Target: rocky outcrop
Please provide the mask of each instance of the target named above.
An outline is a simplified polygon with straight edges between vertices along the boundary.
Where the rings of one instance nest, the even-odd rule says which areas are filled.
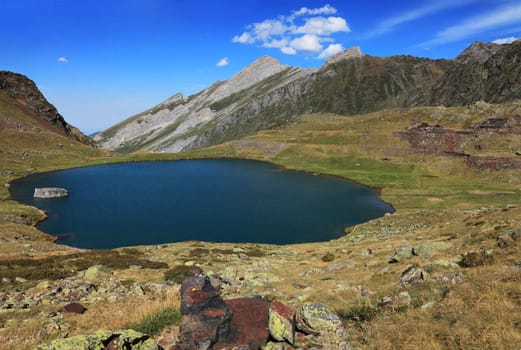
[[[57,198],[69,196],[69,193],[67,189],[61,188],[49,187],[51,188],[35,188],[34,193],[34,198],[48,199],[51,198]]]
[[[478,63],[483,64],[491,57],[503,48],[503,46],[498,44],[492,43],[486,43],[475,41],[459,55],[454,59],[459,63],[467,64],[470,63]]]
[[[87,136],[80,132],[78,129],[67,123],[54,106],[50,104],[39,90],[34,82],[24,75],[7,71],[0,71],[0,92],[10,98],[32,117],[41,121],[47,123],[49,129],[69,136],[85,144],[92,145],[92,140]]]
[[[465,130],[452,130],[439,125],[432,126],[425,122],[419,123],[409,128],[405,131],[395,133],[396,136],[408,141],[415,152],[427,154],[432,154],[440,156],[447,156],[461,159],[470,167],[476,168],[480,170],[488,170],[521,169],[521,160],[511,157],[479,155],[465,153],[465,148],[472,144],[475,150],[479,151],[488,145],[479,143],[480,138],[486,138],[492,133],[499,135],[517,135],[521,134],[521,117],[517,116],[511,119],[499,118],[489,118]]]
[[[357,46],[353,46],[355,47],[350,48],[332,56],[325,62],[324,67],[326,67],[329,65],[348,59],[362,57],[361,47]]]
[[[430,105],[442,105],[449,106],[468,105],[481,100],[490,103],[500,103],[509,100],[521,98],[521,55],[521,41],[517,41],[509,45],[502,45],[492,51],[479,51],[478,58],[474,60],[460,58],[444,75],[434,87]]]
[[[224,301],[220,296],[220,291],[211,284],[210,278],[204,275],[197,275],[184,280],[181,289],[181,310],[183,317],[180,327],[179,341],[175,344],[167,345],[165,350],[211,349],[215,350],[226,349],[256,350],[261,349],[289,349],[293,347],[302,348],[307,343],[325,345],[329,349],[348,349],[349,345],[345,340],[347,333],[338,316],[333,313],[323,304],[305,303],[297,314],[291,307],[277,300],[270,303],[260,298],[243,298]]]

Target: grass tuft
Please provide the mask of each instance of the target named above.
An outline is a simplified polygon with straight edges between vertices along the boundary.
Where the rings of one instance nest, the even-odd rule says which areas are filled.
[[[144,318],[137,322],[129,325],[127,327],[152,336],[159,334],[164,328],[175,325],[179,324],[181,317],[179,310],[173,307],[168,307],[163,309],[160,309],[145,316]]]

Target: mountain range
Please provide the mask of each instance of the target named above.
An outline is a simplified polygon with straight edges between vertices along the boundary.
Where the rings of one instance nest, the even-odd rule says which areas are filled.
[[[162,152],[176,152],[213,145],[252,134],[258,131],[286,123],[298,115],[310,113],[334,113],[348,116],[390,108],[406,108],[420,106],[451,106],[468,105],[480,100],[492,103],[499,103],[521,97],[521,40],[507,45],[475,42],[453,60],[441,59],[437,60],[407,56],[376,57],[362,54],[359,46],[349,49],[328,59],[320,69],[303,69],[280,64],[276,59],[266,56],[260,58],[227,81],[219,81],[196,94],[185,98],[182,94],[176,94],[152,108],[129,118],[96,135],[95,142],[102,147],[123,152],[142,150]]]

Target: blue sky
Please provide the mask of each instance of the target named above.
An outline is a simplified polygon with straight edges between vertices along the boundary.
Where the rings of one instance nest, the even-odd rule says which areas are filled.
[[[252,0],[232,1],[214,0],[0,0],[0,70],[9,70],[25,74],[35,81],[46,96],[69,122],[87,133],[102,130],[132,115],[140,112],[179,92],[189,96],[218,80],[226,80],[262,55],[270,55],[289,65],[305,67],[320,67],[328,56],[358,44],[364,54],[383,56],[403,54],[435,58],[453,58],[475,40],[509,42],[521,36],[521,2],[512,0],[432,0],[356,1],[336,0],[314,1]]]

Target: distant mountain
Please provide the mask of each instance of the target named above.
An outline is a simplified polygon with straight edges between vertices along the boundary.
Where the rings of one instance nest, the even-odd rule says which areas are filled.
[[[284,123],[296,116],[306,113],[334,113],[348,115],[370,112],[386,108],[438,105],[452,106],[469,104],[479,100],[497,103],[521,97],[521,41],[508,45],[486,44],[475,42],[454,60],[434,60],[409,56],[375,57],[362,54],[358,46],[330,58],[320,70],[294,68],[282,65],[273,58],[264,56],[227,81],[218,82],[195,95],[185,98],[179,94],[142,113],[132,117],[97,135],[95,139],[102,147],[123,151],[148,150],[167,152],[174,152],[211,145],[237,138]]]
[[[89,145],[93,144],[92,139],[80,132],[78,129],[67,123],[54,106],[50,104],[39,90],[34,82],[24,75],[7,71],[0,71],[0,97],[3,108],[0,108],[0,130],[4,128],[12,128],[20,130],[27,128],[40,128],[70,137],[82,143]],[[8,108],[15,109],[18,113],[8,113],[3,111]]]

